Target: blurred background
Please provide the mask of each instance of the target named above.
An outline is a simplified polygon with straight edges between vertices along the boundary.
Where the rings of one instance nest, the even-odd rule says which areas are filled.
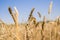
[[[49,5],[51,0],[4,0],[0,0],[0,19],[1,19],[6,23],[14,23],[12,18],[10,14],[9,13],[8,9],[9,5],[12,9],[13,10],[14,10],[14,6],[16,6],[18,10],[19,14],[19,23],[26,22],[27,22],[27,20],[29,16],[30,12],[32,8],[35,8],[33,15],[37,20],[37,21],[41,21],[44,15],[45,15],[47,19],[55,20],[57,16],[60,16],[60,0],[52,0],[53,1],[53,5],[51,14],[49,15],[48,16],[48,11]],[[40,12],[42,16],[42,18],[40,19],[37,13],[38,12]]]

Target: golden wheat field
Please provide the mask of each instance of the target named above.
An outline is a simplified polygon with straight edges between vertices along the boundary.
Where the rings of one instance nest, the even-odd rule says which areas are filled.
[[[36,18],[33,16],[33,11],[34,13],[35,8],[32,8],[32,9],[28,18],[27,22],[25,23],[18,23],[18,19],[19,13],[16,7],[14,7],[14,11],[13,12],[11,7],[8,7],[8,10],[14,22],[14,24],[6,24],[5,21],[4,23],[2,19],[0,19],[0,40],[60,40],[60,16],[59,16],[54,20],[47,20],[45,16],[44,16],[42,21],[37,22]],[[51,1],[48,11],[48,15],[50,15],[52,8],[52,3]],[[37,12],[39,17],[41,18],[42,14],[41,16],[40,12]],[[15,14],[14,15],[14,13],[15,13]]]
[[[18,28],[19,26],[18,30],[15,26],[15,24],[11,24],[7,25],[7,24],[0,23],[0,40],[60,40],[60,22],[58,26],[57,22],[52,21],[54,22],[52,22],[46,22],[43,27],[43,30],[42,27],[42,23],[44,22],[37,22],[37,24],[32,24],[28,25],[30,24],[27,25],[27,23],[25,24],[18,24]],[[17,33],[16,35],[16,28],[18,32]],[[36,27],[36,25],[37,25],[37,26]],[[17,36],[17,34],[18,34],[18,35]],[[20,39],[17,39],[18,38]]]

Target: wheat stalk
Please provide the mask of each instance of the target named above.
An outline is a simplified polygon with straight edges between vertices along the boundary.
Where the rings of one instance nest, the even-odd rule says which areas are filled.
[[[29,40],[28,31],[28,25],[27,23],[25,27],[26,29],[26,40]]]
[[[44,27],[46,20],[45,16],[43,17],[42,28],[41,32],[42,38],[41,40],[44,40],[44,34],[43,36]]]
[[[12,17],[15,23],[16,29],[16,34],[17,40],[21,40],[19,39],[18,30],[18,12],[16,7],[14,7],[15,16],[13,13],[11,8],[9,6],[8,11],[9,9],[10,14]]]
[[[49,6],[48,13],[49,15],[51,13],[53,4],[53,1],[51,1]],[[51,40],[51,36],[50,38],[50,40]],[[51,33],[49,34],[51,35]]]
[[[25,26],[26,30],[26,40],[29,40],[28,33],[28,25],[30,25],[30,23],[34,21],[34,24],[35,22],[36,24],[35,19],[32,15],[35,8],[32,8],[32,9],[29,16],[28,21],[29,23]]]

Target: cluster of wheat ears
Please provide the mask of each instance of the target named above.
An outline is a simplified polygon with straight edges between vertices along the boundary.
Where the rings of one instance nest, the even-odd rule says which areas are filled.
[[[6,26],[6,24],[2,20],[0,20],[2,22],[2,24],[0,24],[2,26],[2,28],[0,28],[0,31],[3,31],[1,30],[2,28],[5,28],[7,30],[5,31],[4,29],[3,29],[5,32],[4,35],[0,32],[0,40],[59,40],[60,39],[60,36],[57,38],[58,34],[57,33],[58,28],[60,28],[60,17],[57,18],[57,21],[50,22],[49,20],[47,20],[45,16],[43,17],[43,21],[42,22],[37,22],[35,17],[34,18],[32,14],[33,14],[34,11],[35,10],[35,8],[32,8],[32,10],[31,10],[30,15],[29,15],[28,22],[26,23],[26,25],[21,26],[22,24],[20,25],[20,27],[19,27],[19,23],[18,23],[18,16],[19,16],[19,14],[18,11],[16,7],[14,7],[14,11],[12,11],[11,7],[8,7],[9,12],[12,17],[12,18],[15,24],[13,25],[11,24],[11,28],[7,26],[10,26],[10,25],[8,25]],[[52,9],[52,4],[54,3],[51,1],[50,5],[48,10],[48,14],[50,14]],[[41,15],[40,12],[37,12],[40,18],[42,17]],[[15,28],[14,29],[12,29],[14,25]],[[47,32],[46,30],[49,30],[50,32]],[[52,36],[53,35],[53,33],[56,35]],[[5,38],[7,34],[7,38]],[[49,27],[46,29],[46,27]],[[12,37],[9,37],[9,36],[12,36]],[[48,35],[49,37],[46,36]],[[9,30],[9,28],[11,29]],[[14,30],[14,31],[11,30]],[[55,30],[55,31],[52,31]],[[60,34],[60,31],[59,34]],[[47,24],[47,23],[49,23]],[[57,27],[59,27],[57,28]],[[25,32],[23,33],[23,32]],[[10,35],[8,36],[8,35]],[[13,35],[15,35],[13,36]],[[9,31],[8,30],[9,30]],[[40,31],[39,31],[40,30]],[[6,31],[7,31],[7,32]],[[15,32],[14,32],[15,31]],[[48,34],[47,33],[48,33]],[[9,38],[8,37],[9,37]]]

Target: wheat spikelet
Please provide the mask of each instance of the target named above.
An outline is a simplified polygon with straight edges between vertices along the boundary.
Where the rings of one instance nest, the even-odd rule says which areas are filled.
[[[40,12],[37,12],[39,17],[41,18],[41,16]],[[38,21],[35,26],[36,28],[39,24],[39,23]]]
[[[49,6],[48,13],[49,14],[50,14],[52,10],[53,2],[51,1]]]
[[[36,8],[32,8],[32,9],[29,16],[28,21],[29,21],[32,16],[32,14],[35,9]]]
[[[12,14],[12,10],[9,6],[8,9],[10,13],[10,14],[12,17],[15,23],[16,20],[13,13]]]
[[[37,12],[40,18],[41,18],[41,16],[40,12]]]
[[[18,15],[18,11],[16,7],[14,7],[15,15],[18,19],[19,13]]]

